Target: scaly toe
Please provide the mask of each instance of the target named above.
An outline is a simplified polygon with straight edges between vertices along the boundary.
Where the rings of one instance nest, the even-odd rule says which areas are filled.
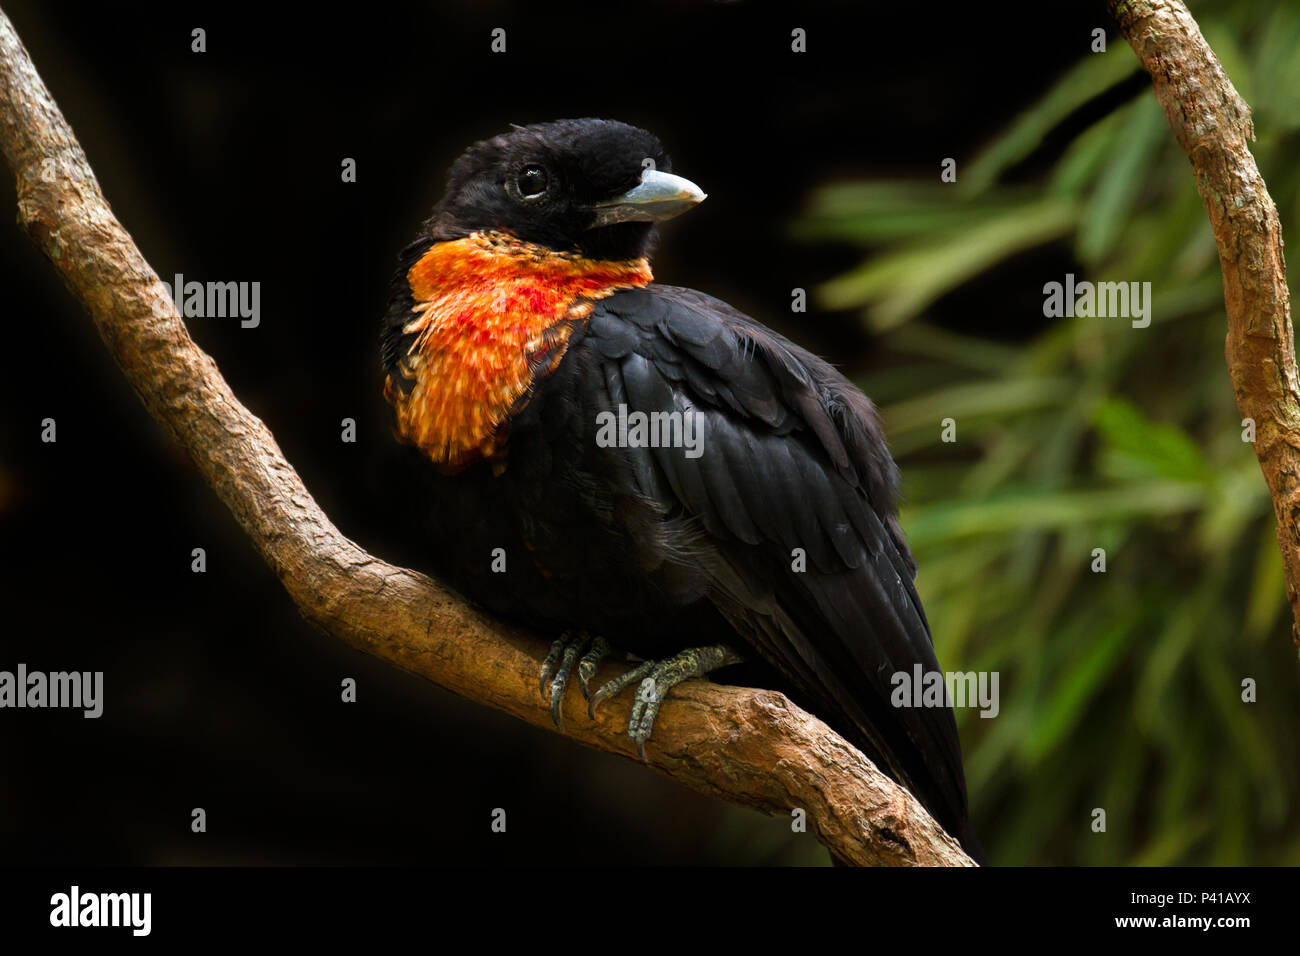
[[[562,707],[569,680],[581,651],[586,647],[588,640],[585,634],[572,639],[564,646],[559,664],[556,668],[550,692],[550,707],[552,718],[557,730],[564,732],[563,712]]]
[[[543,699],[547,700],[547,683],[554,675],[562,654],[568,642],[568,638],[563,636],[553,642],[541,665],[539,675],[539,692]]]
[[[656,664],[652,661],[645,661],[621,675],[605,683],[589,698],[588,714],[594,720],[596,709],[600,703],[619,692],[631,684],[640,681],[649,674]]]
[[[595,675],[604,659],[610,654],[611,650],[610,646],[604,638],[598,636],[593,639],[590,647],[581,659],[578,665],[580,688],[584,698],[590,701],[591,697],[590,681]]]
[[[629,720],[628,734],[635,744],[642,761],[647,760],[645,746],[652,733],[655,721],[663,701],[670,690],[679,684],[694,677],[701,677],[717,669],[741,662],[740,656],[723,644],[684,650],[678,654],[653,664],[637,677],[641,680]]]
[[[645,746],[653,730],[654,722],[663,698],[653,670],[651,674],[643,679],[636,693],[636,698],[629,721],[628,734],[636,745],[639,756],[643,761],[647,760]]]

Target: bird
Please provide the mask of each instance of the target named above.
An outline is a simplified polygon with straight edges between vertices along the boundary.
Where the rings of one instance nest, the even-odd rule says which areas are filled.
[[[968,851],[981,852],[972,827],[957,727],[950,706],[896,706],[897,674],[939,672],[929,626],[914,584],[916,565],[897,518],[899,476],[874,404],[832,365],[714,296],[656,282],[650,265],[660,225],[706,199],[700,187],[677,173],[657,136],[616,120],[585,118],[520,125],[469,146],[450,167],[442,197],[399,258],[380,335],[383,391],[408,474],[416,531],[429,568],[476,604],[552,638],[537,678],[558,730],[564,730],[561,706],[575,674],[592,716],[603,701],[635,685],[628,733],[643,758],[662,700],[679,682],[707,675],[781,691],[845,737],[915,796]],[[595,687],[596,671],[612,655],[627,660],[623,674]]]

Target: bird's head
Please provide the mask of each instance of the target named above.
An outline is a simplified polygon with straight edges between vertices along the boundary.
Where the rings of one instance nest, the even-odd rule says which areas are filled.
[[[656,223],[680,214],[706,198],[694,183],[671,173],[669,159],[658,139],[646,131],[620,122],[587,118],[513,127],[511,131],[474,144],[451,166],[445,193],[426,226],[427,234],[436,241],[459,239],[477,232],[502,232],[558,252],[575,253],[590,259],[628,260],[648,254]]]
[[[471,146],[451,167],[444,195],[417,239],[402,254],[384,326],[382,352],[387,375],[385,393],[396,409],[398,434],[424,451],[437,467],[454,471],[480,459],[502,466],[510,417],[534,387],[558,367],[576,327],[590,314],[594,303],[621,290],[647,286],[653,278],[648,259],[656,223],[685,211],[706,197],[695,184],[668,172],[669,160],[658,140],[646,131],[615,121],[579,118],[521,127]]]

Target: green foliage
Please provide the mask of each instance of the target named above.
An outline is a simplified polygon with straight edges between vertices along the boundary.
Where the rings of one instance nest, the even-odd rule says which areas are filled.
[[[1035,183],[1008,186],[1008,175],[1077,109],[1139,69],[1129,48],[1114,38],[1109,52],[1086,57],[972,161],[958,167],[958,183],[875,182],[830,184],[816,193],[795,229],[802,238],[849,242],[864,248],[863,264],[818,289],[821,307],[857,310],[897,358],[859,382],[879,403],[904,475],[904,522],[922,570],[918,582],[945,668],[999,671],[1002,713],[988,721],[969,709],[959,714],[976,820],[996,863],[1177,864],[1300,863],[1299,762],[1300,684],[1270,500],[1235,405],[1223,357],[1225,324],[1217,250],[1188,165],[1149,90],[1078,132]],[[925,323],[926,308],[974,277],[1034,247],[1058,240],[1071,245],[1079,279],[1152,283],[1152,325],[1135,329],[1126,319],[1044,318],[1044,331],[1022,345],[991,341]],[[1300,225],[1300,9],[1293,2],[1239,2],[1196,4],[1203,31],[1255,113],[1256,155],[1289,235]],[[1106,809],[1107,832],[1092,832],[1091,812]],[[1258,682],[1258,702],[1241,700],[1246,677]],[[945,417],[956,421],[957,441],[940,440]],[[1095,548],[1105,551],[1105,572],[1095,570]]]

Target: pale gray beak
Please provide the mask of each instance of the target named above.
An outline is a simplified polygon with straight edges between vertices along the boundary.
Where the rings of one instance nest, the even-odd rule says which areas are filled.
[[[637,221],[656,222],[672,218],[703,201],[707,196],[697,185],[682,177],[649,169],[643,172],[640,183],[632,189],[612,199],[594,205],[595,217],[590,228],[623,222]]]

